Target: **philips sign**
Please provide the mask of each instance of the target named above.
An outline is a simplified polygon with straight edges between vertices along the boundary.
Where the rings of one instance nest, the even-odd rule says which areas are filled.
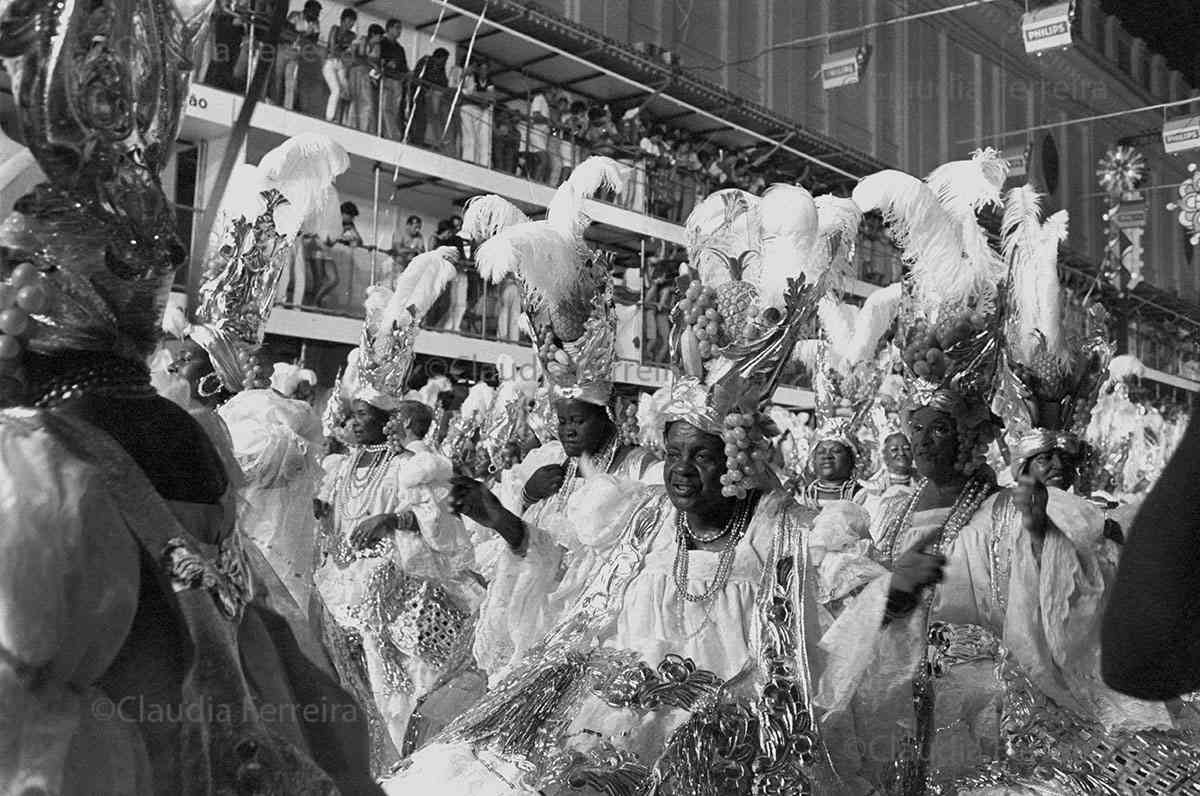
[[[1200,148],[1200,116],[1193,116],[1169,121],[1164,124],[1162,134],[1164,148],[1167,153],[1175,153]]]
[[[867,52],[866,48],[861,47],[850,50],[841,51],[827,55],[821,65],[821,76],[823,89],[828,90],[844,86],[856,84],[860,81],[861,71],[867,59]]]
[[[1072,42],[1071,30],[1072,22],[1069,3],[1062,3],[1024,14],[1021,22],[1023,42],[1026,52],[1031,54],[1070,46]]]

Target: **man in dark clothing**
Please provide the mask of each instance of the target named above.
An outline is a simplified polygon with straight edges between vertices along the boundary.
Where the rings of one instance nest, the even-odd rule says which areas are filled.
[[[406,120],[405,83],[408,71],[406,52],[399,40],[403,29],[401,21],[393,18],[387,21],[385,34],[380,45],[380,54],[382,65],[382,92],[381,107],[383,123],[383,136],[393,140],[398,140],[402,138]]]
[[[1105,682],[1116,690],[1144,700],[1163,700],[1200,690],[1200,500],[1196,500],[1200,476],[1200,414],[1193,414],[1184,438],[1136,517],[1124,549],[1102,629],[1102,672]]]

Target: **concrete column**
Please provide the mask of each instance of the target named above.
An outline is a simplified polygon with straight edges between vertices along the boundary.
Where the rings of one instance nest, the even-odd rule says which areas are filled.
[[[938,162],[945,163],[951,159],[950,107],[950,98],[948,92],[943,91],[938,93],[938,135],[939,139]],[[950,85],[949,44],[949,38],[945,29],[939,29],[938,34],[938,74],[939,84],[945,87]]]

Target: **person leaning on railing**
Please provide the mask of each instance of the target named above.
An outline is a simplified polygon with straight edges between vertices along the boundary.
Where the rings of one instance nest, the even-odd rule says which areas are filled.
[[[403,136],[406,117],[406,81],[408,77],[408,65],[406,52],[399,40],[404,27],[400,20],[393,18],[387,21],[383,38],[380,43],[381,76],[380,101],[381,135],[392,140],[400,140]]]

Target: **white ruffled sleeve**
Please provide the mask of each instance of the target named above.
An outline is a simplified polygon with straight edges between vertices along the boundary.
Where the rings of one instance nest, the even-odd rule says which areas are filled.
[[[395,550],[398,563],[411,575],[444,578],[453,576],[470,567],[473,561],[470,535],[459,517],[449,510],[447,502],[453,467],[449,459],[436,452],[423,450],[397,463],[397,497],[393,512],[411,511],[416,519],[418,532],[400,531],[395,534]]]
[[[522,515],[524,509],[523,498],[523,489],[529,478],[541,467],[554,464],[562,464],[567,458],[561,444],[555,440],[542,445],[530,451],[523,460],[504,473],[496,489],[496,496],[507,509],[518,516]]]
[[[0,757],[0,793],[40,791],[52,794],[90,782],[104,792],[117,792],[120,776],[134,777],[145,761],[140,739],[107,708],[115,707],[93,685],[110,666],[127,635],[136,608],[139,578],[139,548],[95,470],[69,454],[43,429],[22,427],[0,420],[0,604]]]
[[[563,521],[570,529],[570,541],[576,545],[569,567],[563,572],[564,549],[559,543],[561,535],[526,522],[526,549],[521,557],[506,548],[499,554],[487,595],[481,608],[475,643],[475,656],[494,683],[553,627],[582,587],[595,573],[597,561],[616,544],[626,527],[630,508],[639,502],[646,486],[630,479],[605,474],[588,477],[573,493]]]

